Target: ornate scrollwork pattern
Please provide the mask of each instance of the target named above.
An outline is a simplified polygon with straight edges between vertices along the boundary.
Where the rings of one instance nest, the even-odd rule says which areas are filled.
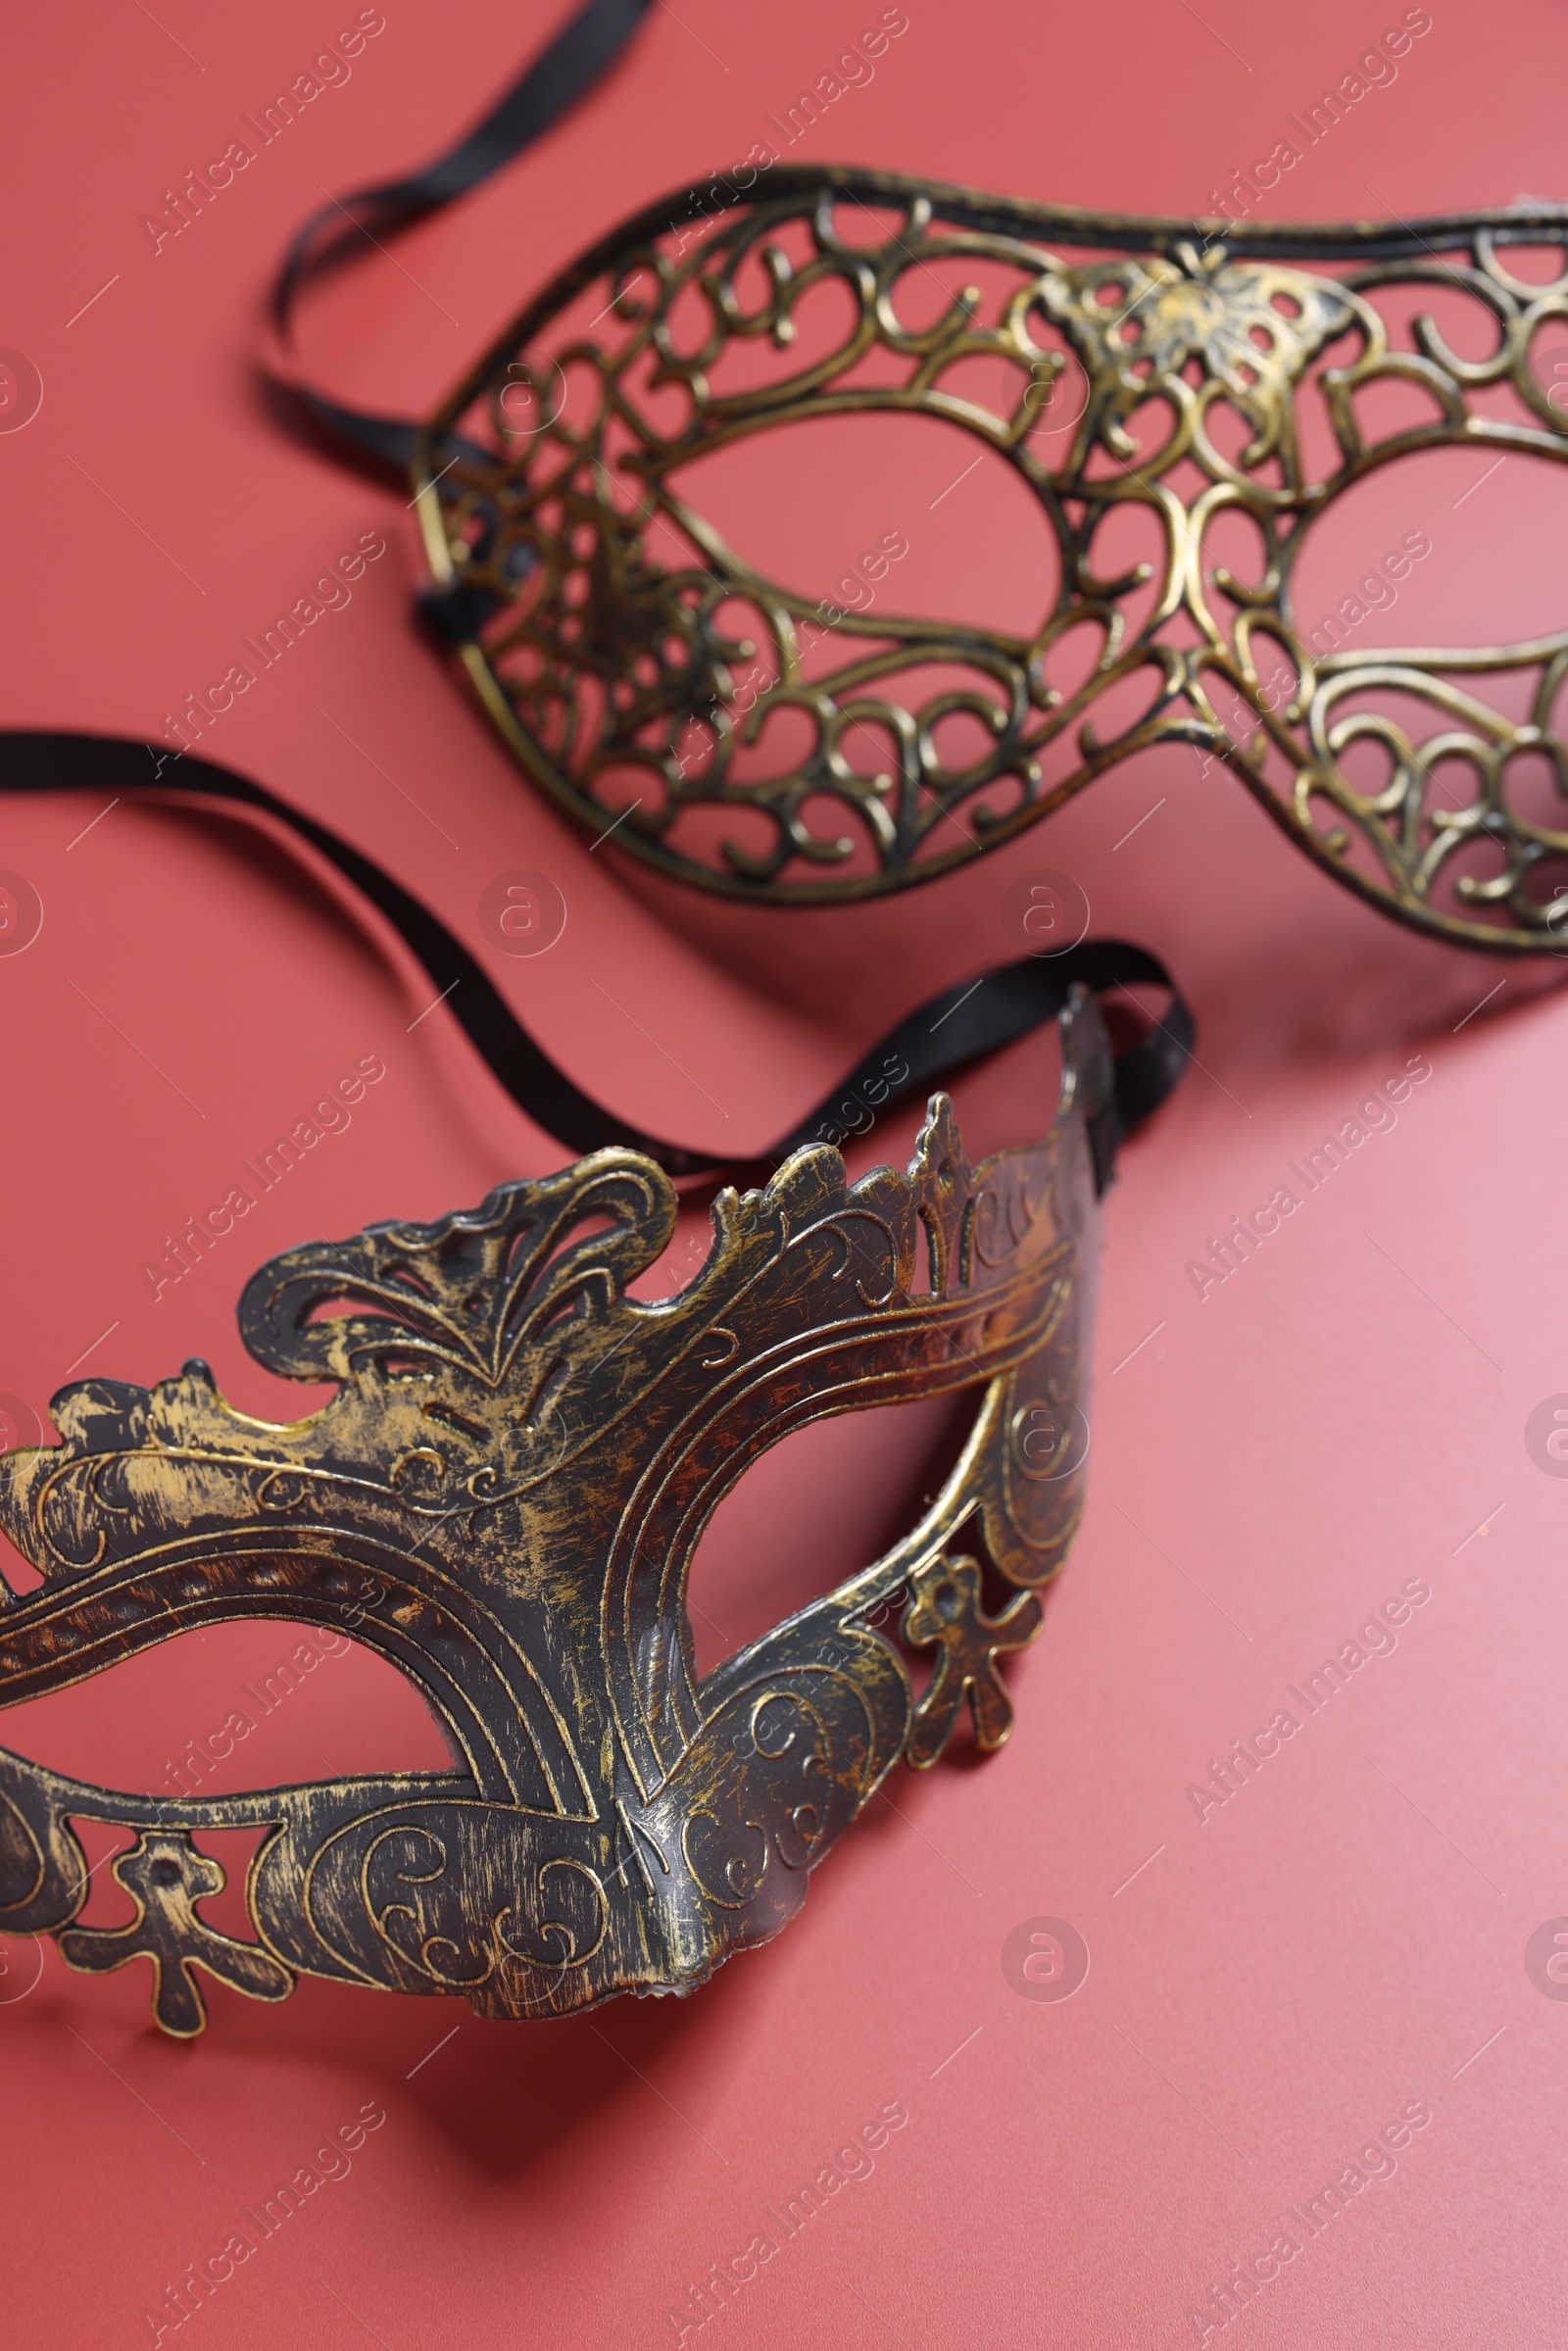
[[[1515,754],[1544,758],[1564,799],[1568,770],[1557,711],[1568,631],[1526,643],[1382,656],[1317,646],[1293,606],[1293,585],[1311,526],[1351,484],[1414,452],[1450,447],[1568,461],[1563,386],[1544,374],[1541,335],[1568,320],[1568,211],[1546,205],[1421,222],[1342,227],[1090,216],[845,168],[776,167],[745,201],[701,187],[653,208],[589,253],[525,309],[429,421],[413,467],[440,620],[501,733],[530,774],[581,822],[670,875],[732,896],[813,903],[870,896],[946,872],[1037,821],[1112,764],[1157,742],[1218,756],[1306,852],[1349,886],[1413,926],[1494,949],[1552,948],[1568,866],[1568,826],[1555,805],[1523,813],[1505,773]],[[1029,636],[810,601],[763,575],[708,521],[680,477],[695,459],[783,424],[870,411],[942,419],[1012,469],[1042,513],[1059,555],[1059,588]],[[1431,315],[1400,310],[1410,296],[1467,303],[1491,343],[1484,358],[1462,357]],[[1418,739],[1367,711],[1366,697],[1389,692],[1443,724],[1459,713],[1459,733]],[[1238,514],[1256,527],[1258,558],[1246,577],[1210,553],[1214,526]],[[1128,508],[1141,511],[1160,554],[1132,566],[1102,554]],[[1420,393],[1422,414],[1375,430],[1373,394]],[[1375,737],[1388,753],[1388,778],[1371,790],[1346,752]],[[1552,273],[1537,281],[1507,267],[1518,246],[1548,250]],[[911,323],[933,279],[956,292],[934,319]],[[1474,794],[1456,805],[1433,768],[1471,770]],[[1069,651],[1086,628],[1097,651],[1086,675]],[[944,751],[946,722],[962,717],[970,748]],[[1515,716],[1514,671],[1529,682],[1529,715]]]

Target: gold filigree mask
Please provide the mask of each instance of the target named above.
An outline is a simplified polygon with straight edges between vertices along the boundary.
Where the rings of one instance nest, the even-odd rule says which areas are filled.
[[[1560,946],[1568,864],[1562,716],[1568,630],[1511,644],[1363,652],[1304,623],[1294,594],[1313,526],[1358,481],[1421,451],[1568,460],[1568,216],[1558,206],[1344,227],[1088,215],[853,168],[774,166],[746,192],[710,184],[664,199],[598,243],[522,311],[417,434],[411,469],[433,585],[428,605],[509,750],[561,808],[662,873],[724,895],[782,905],[865,899],[950,871],[1032,826],[1112,765],[1157,743],[1213,754],[1324,870],[1414,928],[1473,946],[1532,952]],[[895,577],[871,609],[793,593],[728,542],[705,512],[694,463],[805,419],[871,415],[941,419],[1012,470],[1048,523],[1059,578],[1029,635],[898,611]],[[1548,259],[1545,277],[1515,274],[1509,256],[1524,246]],[[1114,552],[1134,515],[1149,546],[1144,562]]]

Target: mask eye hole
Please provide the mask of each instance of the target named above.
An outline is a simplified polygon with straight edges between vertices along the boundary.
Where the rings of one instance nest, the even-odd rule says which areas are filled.
[[[1307,526],[1293,554],[1290,612],[1304,646],[1314,656],[1375,654],[1385,648],[1500,646],[1561,631],[1568,616],[1568,566],[1563,558],[1564,523],[1568,520],[1568,465],[1528,452],[1476,448],[1426,450],[1396,460],[1357,481]]]
[[[871,622],[891,613],[1032,638],[1054,608],[1062,578],[1059,553],[1045,508],[1006,460],[970,430],[929,416],[882,414],[807,416],[743,438],[674,468],[669,484],[743,560],[820,612],[806,637],[816,669],[837,668],[873,641],[842,626],[845,615]],[[666,530],[653,531],[653,552],[666,564],[675,551]],[[780,478],[791,480],[791,496],[782,504],[773,493]]]
[[[3,1743],[31,1761],[70,1774],[91,1750],[97,1778],[110,1789],[144,1789],[166,1802],[205,1803],[245,1789],[313,1782],[365,1772],[450,1769],[452,1760],[442,1729],[416,1685],[370,1642],[387,1610],[387,1589],[368,1574],[344,1604],[342,1632],[330,1623],[259,1617],[170,1634],[151,1647],[77,1683],[8,1708]],[[178,1858],[165,1852],[148,1865],[153,1883],[171,1886],[181,1880]],[[105,1867],[95,1873],[94,1887],[109,1880]]]
[[[804,1606],[875,1560],[915,1524],[944,1482],[967,1437],[981,1394],[974,1389],[954,1396],[847,1413],[799,1428],[753,1463],[713,1512],[691,1562],[685,1599],[702,1676]]]

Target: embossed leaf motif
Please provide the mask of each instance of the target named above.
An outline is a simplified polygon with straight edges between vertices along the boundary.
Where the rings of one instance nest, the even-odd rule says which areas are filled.
[[[911,1578],[912,1595],[903,1623],[904,1637],[915,1645],[937,1644],[939,1651],[931,1682],[916,1710],[906,1747],[906,1758],[915,1770],[930,1766],[948,1742],[966,1697],[970,1704],[977,1745],[987,1752],[1000,1747],[1009,1735],[1014,1711],[997,1665],[998,1656],[1029,1645],[1042,1624],[1041,1602],[1033,1592],[1020,1593],[998,1617],[989,1616],[982,1605],[980,1568],[975,1558],[961,1556],[942,1557]]]
[[[192,1970],[198,1965],[236,1990],[269,2002],[286,1998],[296,1985],[293,1974],[266,1950],[217,1932],[197,1915],[195,1903],[221,1890],[227,1879],[220,1863],[197,1851],[185,1835],[146,1833],[112,1865],[112,1876],[136,1903],[136,1918],[117,1930],[71,1928],[58,1936],[62,1956],[71,1967],[86,1973],[107,1973],[142,1956],[151,1959],[154,1971],[153,2008],[160,2027],[175,2037],[193,2037],[205,2029],[207,2012]]]
[[[1121,428],[1122,421],[1154,388],[1172,383],[1195,358],[1225,387],[1254,427],[1256,438],[1243,461],[1254,465],[1278,447],[1286,431],[1295,383],[1315,353],[1356,316],[1351,303],[1334,282],[1273,265],[1227,261],[1218,252],[1201,260],[1193,248],[1183,248],[1185,268],[1159,259],[1064,269],[1043,280],[1040,303],[1075,341],[1104,405],[1101,414],[1106,445],[1124,457],[1136,447]]]
[[[749,643],[723,636],[712,616],[727,588],[700,563],[670,568],[671,540],[646,540],[640,527],[594,498],[595,468],[583,466],[577,484],[560,490],[563,518],[572,529],[577,559],[564,569],[559,550],[526,509],[508,522],[487,560],[493,576],[504,579],[521,564],[527,574],[527,588],[504,623],[487,638],[490,655],[541,724],[551,703],[559,708],[575,670],[591,672],[606,681],[620,715],[617,739],[624,748],[634,745],[649,722],[663,713],[709,708],[731,692],[731,665],[754,650]]]

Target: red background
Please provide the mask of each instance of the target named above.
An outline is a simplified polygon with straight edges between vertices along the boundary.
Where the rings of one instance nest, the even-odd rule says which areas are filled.
[[[12,228],[1,338],[41,371],[42,411],[0,444],[7,723],[147,733],[368,528],[389,553],[202,745],[368,846],[473,942],[484,884],[516,866],[554,875],[570,920],[548,956],[488,963],[524,1019],[590,1090],[643,1125],[725,1151],[777,1133],[910,1001],[1009,952],[999,912],[1009,880],[1043,863],[1078,876],[1100,931],[1167,955],[1199,1008],[1201,1060],[1109,1200],[1089,1513],[1040,1643],[1013,1675],[1019,1727],[995,1762],[899,1780],[819,1876],[800,1923],[696,1998],[537,2028],[305,1982],[281,2009],[211,1990],[212,2031],[188,2048],[150,2029],[145,1968],[92,1983],[8,1943],[0,1983],[10,2331],[33,2344],[147,2341],[141,2311],[371,2098],[386,2125],[201,2315],[210,2345],[658,2344],[665,2309],[888,2100],[910,2122],[717,2322],[737,2343],[1182,2343],[1190,2306],[1413,2099],[1434,2121],[1234,2325],[1258,2344],[1556,2345],[1564,2335],[1560,2244],[1568,2018],[1525,1975],[1527,1937],[1568,1906],[1558,1774],[1563,1489],[1525,1454],[1526,1414],[1567,1382],[1559,1281],[1565,1009],[1536,974],[1412,940],[1309,870],[1223,772],[1173,751],[1109,776],[1043,831],[954,880],[874,908],[767,918],[654,887],[579,842],[526,791],[409,623],[417,549],[404,502],[289,436],[257,390],[258,311],[273,257],[323,192],[386,175],[448,142],[555,22],[552,10],[395,0],[353,71],[156,258],[137,220],[299,71],[340,21],[294,0],[259,14],[162,6],[15,21],[1,179]],[[298,1406],[238,1351],[231,1301],[263,1254],[381,1217],[433,1215],[561,1159],[486,1075],[405,959],[246,826],[122,804],[7,801],[3,857],[42,894],[42,935],[0,968],[8,1110],[2,1388],[38,1412],[71,1371],[152,1381],[201,1352],[242,1405]],[[1112,13],[909,0],[910,27],[801,150],[1106,209],[1197,210],[1384,27],[1362,0],[1297,12],[1140,5]],[[543,276],[621,214],[742,151],[862,22],[833,0],[755,16],[680,0],[587,106],[519,166],[311,306],[305,331],[320,375],[372,406],[425,405]],[[1562,195],[1561,12],[1435,0],[1433,30],[1281,186],[1280,208],[1321,219]],[[921,1489],[931,1418],[835,1425],[741,1488],[699,1569],[697,1594],[732,1639],[862,1558]],[[1459,509],[1452,465],[1387,484],[1343,547],[1346,572],[1412,525],[1433,537],[1426,609],[1454,640],[1561,623],[1561,535],[1508,472]],[[73,1772],[145,1786],[297,1638],[265,1628],[185,1641],[6,1725],[16,1745]],[[265,1733],[269,1778],[435,1759],[434,1733],[397,1680],[361,1652],[322,1667]],[[1182,1264],[1418,1048],[1434,1077],[1255,1263],[1200,1305]],[[388,1075],[216,1260],[153,1303],[138,1264],[365,1053]],[[1183,1790],[1410,1576],[1433,1599],[1253,1786],[1200,1827]],[[868,504],[965,596],[1029,601],[1029,551],[981,496],[960,529],[903,460]],[[1060,2006],[1018,1999],[999,1964],[1010,1930],[1040,1913],[1069,1919],[1093,1954],[1085,1987]],[[971,1091],[990,1139],[1037,1121],[1049,1089],[1025,1053]],[[809,469],[771,479],[753,516],[807,549]]]

